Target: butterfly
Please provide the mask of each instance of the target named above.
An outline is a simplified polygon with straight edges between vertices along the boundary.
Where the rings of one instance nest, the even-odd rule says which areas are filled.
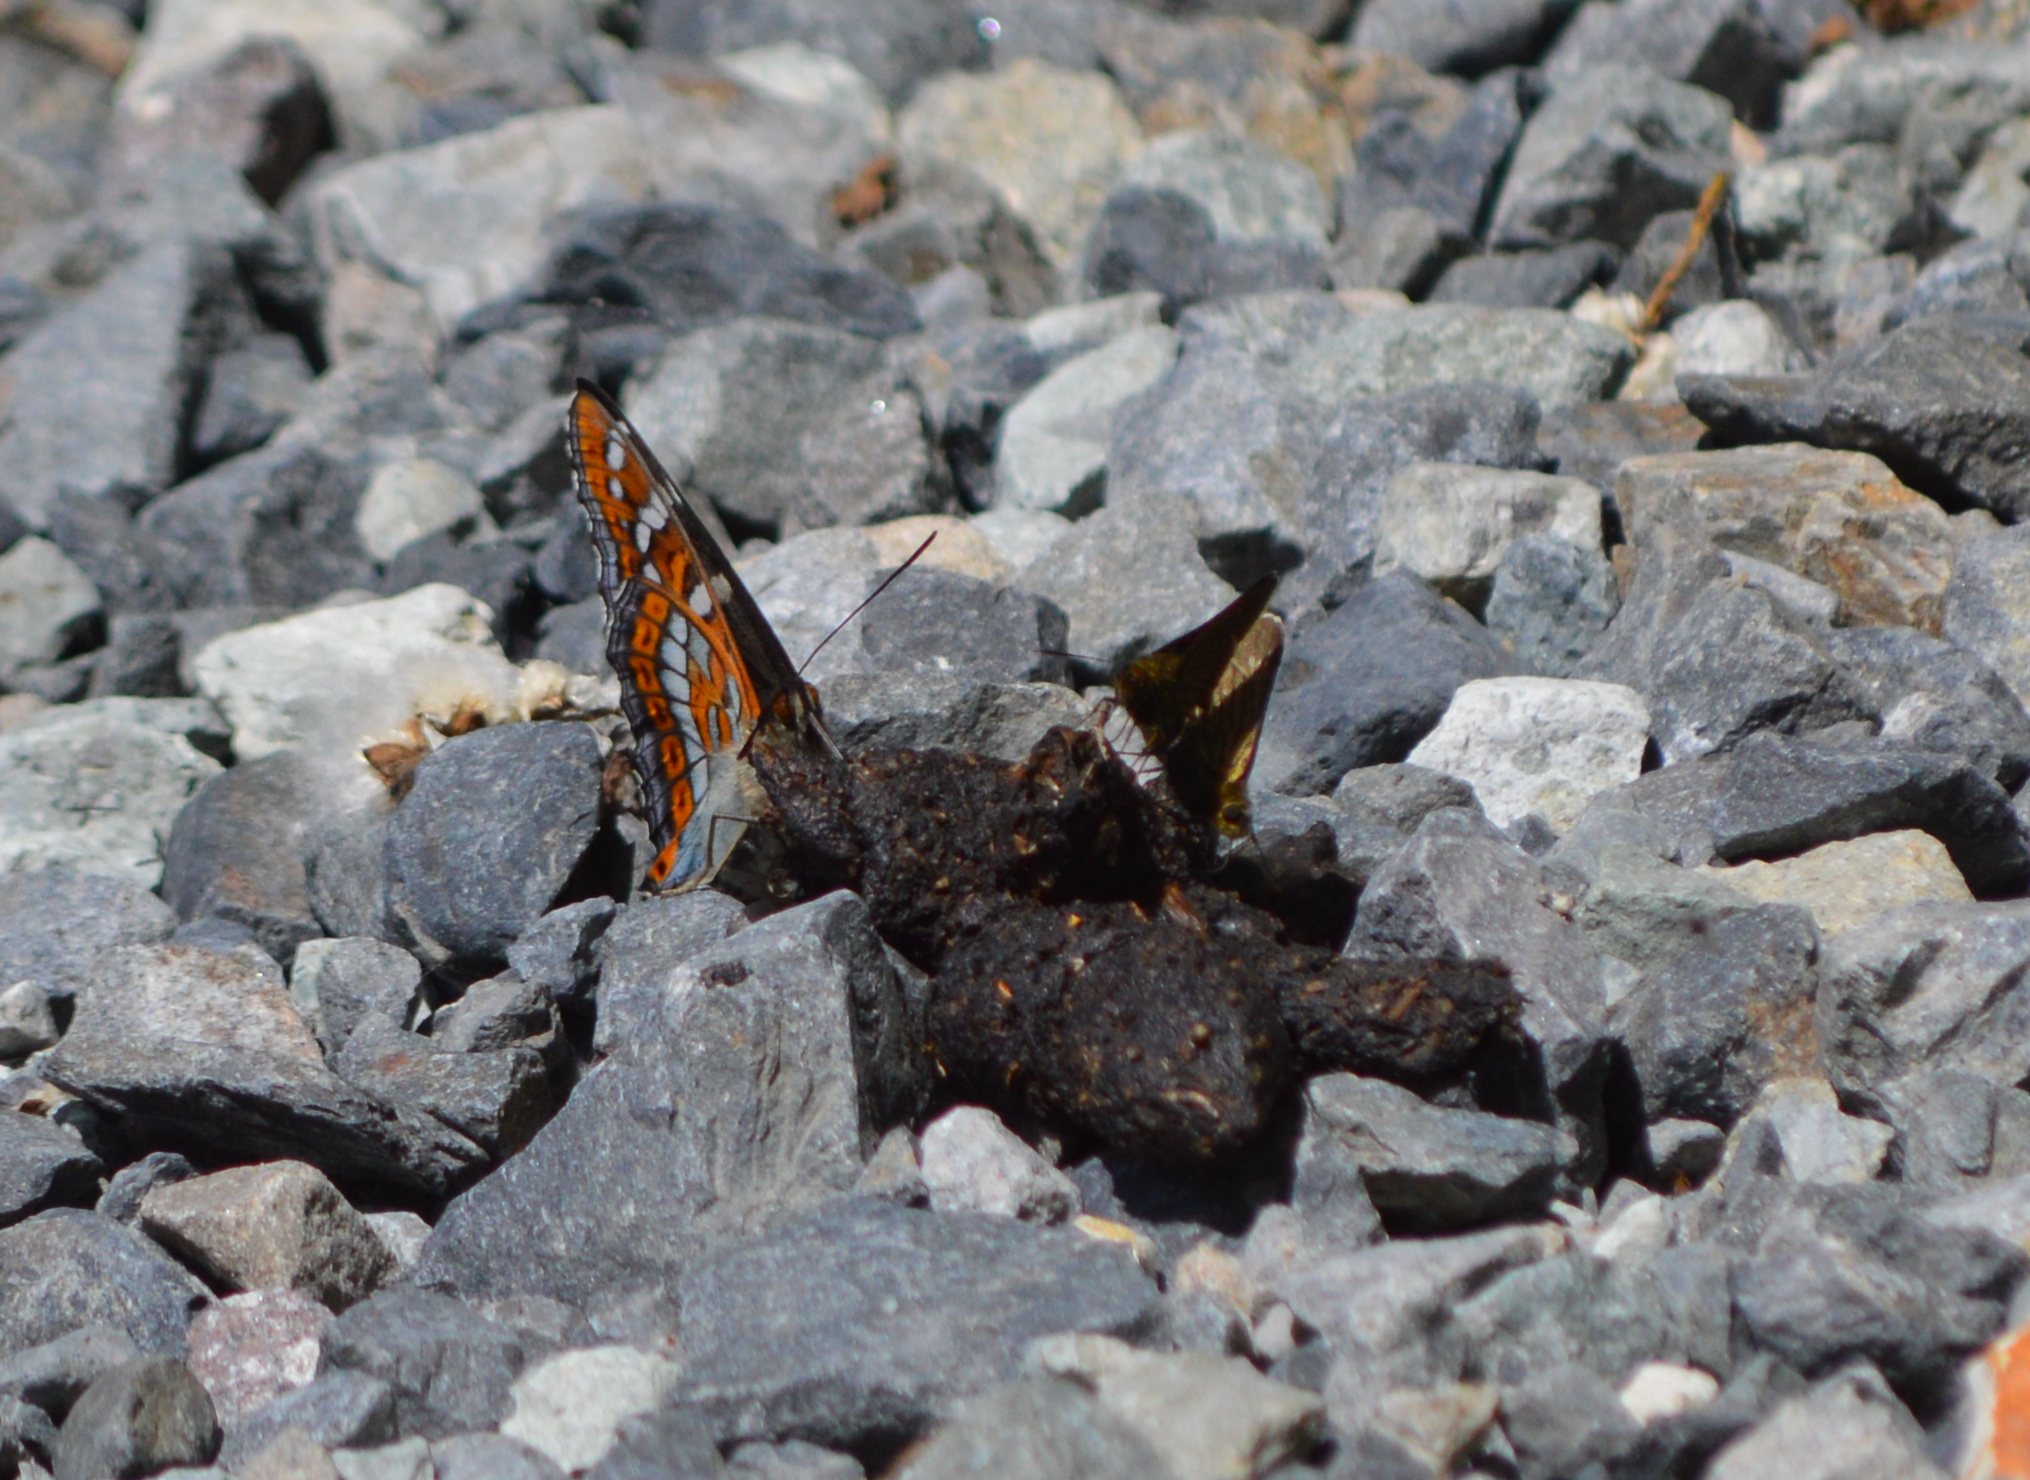
[[[1266,609],[1277,583],[1273,574],[1258,581],[1208,621],[1117,670],[1113,676],[1114,700],[1102,723],[1102,734],[1145,782],[1160,770],[1183,809],[1233,839],[1247,834],[1250,823],[1247,783],[1283,650],[1283,623]]]
[[[728,558],[633,426],[602,391],[581,380],[569,411],[568,434],[576,494],[588,514],[599,561],[599,587],[606,607],[606,655],[620,678],[622,708],[634,735],[633,765],[643,793],[654,851],[644,881],[651,891],[682,891],[705,885],[726,865],[759,802],[746,751],[759,727],[780,723],[796,742],[836,754],[812,686],[804,682]]]

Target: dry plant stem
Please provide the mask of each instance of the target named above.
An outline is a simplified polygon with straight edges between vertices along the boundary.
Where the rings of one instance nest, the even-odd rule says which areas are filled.
[[[1661,277],[1645,304],[1641,324],[1642,332],[1649,333],[1658,327],[1676,286],[1693,261],[1708,235],[1714,216],[1724,201],[1731,182],[1731,176],[1723,171],[1715,174],[1701,195],[1685,239],[1673,261]]]

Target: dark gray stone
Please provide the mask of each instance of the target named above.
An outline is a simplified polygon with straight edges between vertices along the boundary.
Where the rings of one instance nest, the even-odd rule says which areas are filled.
[[[1680,405],[1613,400],[1575,403],[1545,410],[1538,431],[1538,451],[1552,472],[1586,481],[1601,489],[1611,489],[1620,464],[1631,457],[1695,450],[1705,427]]]
[[[430,1455],[434,1470],[434,1480],[566,1480],[566,1473],[553,1460],[519,1441],[500,1434],[466,1433],[439,1440],[431,1445]]]
[[[1862,740],[1852,744],[1754,733],[1729,752],[1664,767],[1598,796],[1589,807],[1631,808],[1661,826],[1672,840],[1672,857],[1686,865],[1788,856],[1825,843],[1879,831],[1918,827],[1940,839],[1977,896],[2017,893],[2030,873],[2030,843],[2004,792],[1979,771],[1954,757],[1895,743]]]
[[[1299,288],[1323,288],[1328,282],[1324,254],[1318,243],[1297,239],[1223,240],[1207,207],[1176,190],[1126,186],[1113,192],[1087,237],[1081,275],[1095,297],[1150,290],[1161,294],[1169,316],[1198,301],[1241,294]]]
[[[1870,1089],[1870,1103],[1897,1132],[1893,1158],[1900,1180],[1943,1197],[2001,1183],[2030,1172],[2030,1094],[2017,1087],[1997,1084],[1963,1068],[1921,1070]]]
[[[1720,228],[1710,229],[1703,247],[1679,270],[1669,294],[1664,323],[1668,323],[1689,310],[1742,296],[1747,269],[1741,265],[1733,233],[1725,227],[1723,216]],[[1611,288],[1618,293],[1632,293],[1647,302],[1660,285],[1665,274],[1676,268],[1690,234],[1695,213],[1691,210],[1667,211],[1652,218],[1621,264]]]
[[[676,1404],[628,1418],[618,1427],[613,1444],[595,1467],[585,1473],[588,1480],[716,1480],[727,1473],[707,1419],[693,1406]]]
[[[320,1358],[320,1377],[342,1370],[377,1379],[392,1390],[395,1432],[435,1439],[473,1430],[496,1428],[511,1410],[510,1386],[524,1363],[524,1350],[515,1334],[452,1297],[416,1288],[399,1288],[373,1296],[336,1317],[324,1332]]]
[[[1950,249],[1926,265],[1888,317],[1887,327],[1893,328],[1905,322],[1945,314],[1963,315],[1967,326],[1992,333],[2005,345],[2021,350],[2030,320],[2030,299],[2011,268],[2011,244],[1996,239],[1974,239]]]
[[[1348,952],[1393,951],[1428,957],[1492,960],[1506,967],[1522,1004],[1521,1033],[1531,1046],[1544,1087],[1533,1095],[1525,1085],[1513,1087],[1518,1102],[1504,1109],[1555,1121],[1579,1139],[1575,1176],[1588,1180],[1604,1151],[1596,1118],[1608,1054],[1600,960],[1577,927],[1551,907],[1552,887],[1544,870],[1477,813],[1451,808],[1433,814],[1369,882],[1360,902]]]
[[[850,756],[885,748],[954,749],[1013,762],[1026,758],[1048,729],[1057,725],[1080,726],[1088,723],[1093,707],[1074,690],[1057,683],[975,684],[953,675],[917,672],[849,674],[824,686],[826,720],[842,750]]]
[[[253,336],[247,342],[216,357],[207,368],[205,388],[190,435],[190,453],[200,464],[209,465],[260,447],[300,407],[313,374],[299,341],[288,335],[271,331]]]
[[[1583,7],[1561,35],[1545,64],[1554,84],[1560,76],[1587,67],[1642,67],[1674,80],[1704,88],[1725,98],[1745,122],[1763,131],[1775,125],[1781,85],[1804,70],[1815,27],[1845,13],[1838,0],[1805,0],[1805,4],[1753,0],[1636,0],[1623,5],[1590,4]]]
[[[945,1415],[954,1401],[1014,1376],[1027,1342],[1059,1331],[1089,1331],[1132,1338],[1154,1319],[1157,1292],[1127,1253],[1069,1230],[1039,1229],[1008,1219],[928,1213],[864,1199],[833,1204],[773,1233],[707,1253],[684,1268],[680,1286],[680,1337],[686,1360],[679,1396],[705,1410],[721,1443],[738,1438],[798,1438],[839,1448],[913,1434]]]
[[[1819,935],[1808,910],[1771,904],[1720,919],[1682,951],[1646,975],[1616,1006],[1612,1022],[1629,1053],[1646,1121],[1680,1118],[1731,1126],[1773,1079],[1814,1070],[1819,1046],[1811,1028],[1812,1001],[1818,980]]]
[[[98,1377],[139,1360],[143,1353],[126,1332],[112,1325],[89,1325],[0,1359],[0,1393],[39,1409],[57,1423],[62,1421],[80,1396]]]
[[[743,907],[731,897],[708,889],[680,894],[641,897],[621,911],[596,947],[597,979],[595,989],[596,1020],[593,1051],[604,1058],[658,1030],[674,970],[699,952],[715,949],[749,924]]]
[[[2015,1065],[2030,1065],[2030,1000],[2018,985],[2030,960],[2030,905],[2010,902],[1978,905],[1927,903],[1890,910],[1839,935],[1825,953],[1816,1005],[1817,1030],[1827,1075],[1844,1095],[1865,1095],[1917,1071],[1964,1071],[2003,1085],[2023,1080]]]
[[[1585,1472],[1590,1465],[1602,1473],[1610,1462],[1630,1456],[1641,1440],[1644,1428],[1621,1403],[1612,1383],[1578,1363],[1563,1363],[1501,1386],[1501,1427],[1517,1457],[1517,1474],[1527,1480],[1549,1480]]]
[[[1531,73],[1504,70],[1479,82],[1458,112],[1407,105],[1376,107],[1355,149],[1355,169],[1341,181],[1338,205],[1342,235],[1389,212],[1411,207],[1423,213],[1435,231],[1464,247],[1477,237],[1502,171],[1542,88]],[[1385,2],[1364,6],[1360,26],[1391,27],[1413,15],[1423,22],[1454,20],[1463,7],[1526,7],[1543,15],[1543,0],[1453,0],[1447,5]],[[1476,15],[1463,30],[1473,30],[1475,44],[1490,38]]]
[[[312,818],[306,828],[303,845],[306,874],[306,892],[320,922],[332,937],[389,940],[394,934],[386,913],[387,861],[386,837],[393,813],[377,798],[354,810],[334,812]]]
[[[1506,549],[1495,572],[1484,615],[1486,628],[1509,645],[1521,672],[1549,677],[1570,677],[1599,642],[1620,608],[1620,599],[1612,569],[1605,555],[1547,534],[1524,535]]]
[[[102,1215],[61,1208],[40,1214],[0,1232],[0,1351],[21,1352],[89,1326],[113,1326],[126,1334],[144,1353],[181,1357],[185,1350],[185,1330],[194,1311],[210,1297],[203,1287],[176,1262],[135,1231]]]
[[[1426,301],[1478,304],[1491,307],[1568,307],[1586,290],[1611,279],[1619,263],[1619,252],[1601,242],[1584,241],[1547,249],[1497,252],[1463,258],[1450,265],[1426,294]]]
[[[600,950],[604,936],[617,917],[617,905],[602,896],[562,907],[543,916],[506,950],[510,968],[525,981],[544,992],[550,1001],[560,1006],[581,1002],[590,996],[598,980]]]
[[[324,1067],[312,1036],[296,1017],[271,961],[249,945],[225,953],[196,946],[126,947],[107,953],[83,995],[71,1030],[42,1065],[44,1076],[118,1118],[123,1134],[201,1159],[278,1157],[309,1161],[340,1182],[384,1180],[442,1194],[484,1160],[478,1148],[440,1123],[352,1088]]]
[[[141,697],[178,697],[189,692],[179,676],[183,645],[177,625],[167,616],[144,612],[116,613],[109,622],[105,646],[96,653],[87,697],[122,695]]]
[[[1578,1156],[1576,1141],[1551,1126],[1427,1104],[1409,1089],[1349,1074],[1330,1074],[1306,1084],[1304,1128],[1297,1152],[1299,1187],[1321,1161],[1357,1175],[1375,1209],[1396,1230],[1427,1233],[1542,1215]]]
[[[404,925],[425,961],[499,961],[509,945],[551,908],[594,841],[599,824],[601,755],[590,729],[578,724],[521,724],[485,729],[446,743],[416,766],[412,788],[390,820],[385,840],[389,915]],[[517,798],[512,809],[498,804],[508,794]]]
[[[1592,237],[1624,248],[1633,244],[1654,214],[1693,204],[1714,174],[1727,169],[1732,109],[1715,94],[1621,65],[1585,67],[1554,80],[1549,97],[1532,115],[1517,144],[1488,231],[1492,245],[1507,247],[1553,246]]]
[[[304,1386],[280,1396],[233,1427],[226,1439],[219,1459],[231,1472],[274,1440],[284,1429],[300,1429],[317,1443],[329,1448],[368,1448],[391,1441],[397,1436],[397,1397],[390,1383],[361,1372],[340,1369],[326,1371]]]
[[[975,65],[982,58],[985,42],[965,11],[927,0],[900,0],[876,11],[844,13],[818,0],[765,0],[761,3],[729,3],[725,0],[655,0],[643,16],[643,40],[647,46],[703,59],[744,48],[791,41],[843,58],[893,99],[905,95],[918,80],[942,70]]]
[[[34,981],[57,1001],[69,1001],[88,977],[99,954],[110,947],[129,944],[150,944],[167,939],[177,923],[173,911],[152,893],[116,877],[59,866],[0,875],[0,982]]]
[[[155,1357],[119,1367],[96,1379],[76,1402],[59,1433],[51,1464],[56,1480],[101,1480],[152,1474],[175,1465],[205,1465],[217,1452],[221,1435],[210,1396],[189,1369],[173,1358]]]
[[[1824,635],[1826,650],[1840,666],[1842,685],[1876,722],[1884,738],[1965,761],[2012,793],[2030,776],[2030,716],[2006,682],[1980,657],[1963,647],[1902,626],[1837,628]],[[1955,571],[1968,559],[1962,548]]]
[[[185,923],[215,917],[247,926],[265,951],[287,965],[300,944],[323,934],[308,898],[301,844],[304,808],[314,804],[319,789],[308,764],[294,751],[278,751],[223,771],[202,785],[178,814],[164,849],[163,896]]]
[[[290,997],[328,1056],[340,1050],[364,1016],[378,1013],[401,1027],[411,1024],[421,1004],[422,969],[410,953],[381,941],[354,937],[311,942],[298,952],[291,970]]]
[[[518,1046],[479,1052],[440,1049],[432,1039],[406,1032],[378,1013],[368,1013],[330,1060],[333,1071],[352,1085],[382,1101],[440,1121],[497,1159],[524,1147],[554,1108],[555,1097],[542,1056],[531,1048]]]
[[[1709,425],[1721,445],[1785,441],[1873,453],[1912,488],[1953,505],[1976,504],[2011,522],[2030,514],[2030,473],[2024,472],[2030,443],[2030,365],[2022,354],[1951,318],[1912,322],[1838,356],[1807,378],[1686,376],[1678,387],[1689,409]]]
[[[433,1232],[415,1279],[423,1285],[479,1296],[525,1291],[581,1302],[603,1287],[655,1278],[694,1259],[702,1247],[782,1220],[851,1189],[882,1133],[920,1109],[929,1083],[920,1021],[857,897],[836,894],[774,917],[654,978],[661,993],[528,1148],[451,1204]],[[627,947],[625,914],[606,939],[609,971]],[[615,1201],[614,1187],[657,1187],[655,1199]]]
[[[127,1224],[137,1224],[141,1200],[152,1190],[194,1177],[198,1173],[187,1158],[172,1152],[152,1152],[120,1169],[108,1182],[93,1210],[100,1215]]]
[[[1048,599],[952,572],[917,568],[896,582],[820,659],[826,679],[851,670],[915,677],[951,674],[973,685],[1065,681],[1068,625],[1064,612]],[[837,660],[831,654],[840,647],[846,650]]]
[[[1437,213],[1421,205],[1399,204],[1368,212],[1341,206],[1343,225],[1335,240],[1327,267],[1334,290],[1370,289],[1402,293],[1413,299],[1425,294],[1449,264],[1473,250],[1473,240],[1451,229]]]
[[[1298,796],[1325,793],[1353,768],[1401,760],[1438,721],[1460,683],[1512,673],[1515,665],[1492,635],[1422,581],[1405,572],[1393,572],[1360,586],[1340,607],[1300,627],[1289,642],[1264,727],[1255,774],[1256,786]]]
[[[368,477],[365,469],[340,460],[322,446],[295,440],[269,445],[218,465],[152,501],[136,520],[137,531],[160,560],[160,574],[181,605],[269,605],[293,610],[345,589],[371,587],[374,568],[358,541],[353,522]]]
[[[75,1132],[40,1116],[9,1111],[0,1113],[0,1222],[10,1223],[54,1205],[84,1205],[94,1200],[102,1167],[98,1157]]]
[[[558,1023],[547,991],[510,970],[501,975],[470,984],[459,998],[433,1011],[428,1024],[429,1036],[440,1052],[489,1053],[525,1044],[539,1052],[548,1046]]]

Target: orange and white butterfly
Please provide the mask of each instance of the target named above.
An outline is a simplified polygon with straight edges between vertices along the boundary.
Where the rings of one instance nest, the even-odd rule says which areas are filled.
[[[599,585],[606,606],[607,657],[620,677],[622,708],[634,735],[633,763],[644,797],[654,853],[644,881],[651,891],[682,891],[709,883],[725,864],[755,814],[759,794],[745,755],[756,730],[766,724],[785,724],[797,741],[837,753],[822,720],[815,688],[804,682],[727,557],[634,428],[603,391],[581,380],[568,415],[576,493],[588,513],[599,558]]]

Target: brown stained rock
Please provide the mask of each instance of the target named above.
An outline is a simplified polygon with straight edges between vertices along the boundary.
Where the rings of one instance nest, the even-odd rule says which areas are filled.
[[[394,1260],[371,1227],[321,1172],[304,1163],[277,1162],[233,1169],[153,1189],[142,1201],[140,1215],[143,1230],[221,1283],[240,1290],[299,1289],[340,1310],[369,1295],[394,1274]]]
[[[1301,1065],[1432,1083],[1456,1072],[1514,1019],[1515,997],[1499,968],[1427,962],[1377,968],[1342,960],[1333,949],[1351,893],[1323,887],[1317,850],[1302,839],[1229,875],[1249,899],[1279,909],[1287,920],[1202,880],[1214,857],[1207,838],[1158,794],[1144,790],[1091,732],[1054,729],[1017,765],[945,751],[877,751],[844,761],[790,749],[765,729],[750,754],[772,807],[788,873],[807,894],[844,886],[859,892],[884,938],[932,975],[928,1037],[951,1099],[982,1101],[1071,1137],[1169,1163],[1218,1163],[1246,1150],[1267,1132]]]

